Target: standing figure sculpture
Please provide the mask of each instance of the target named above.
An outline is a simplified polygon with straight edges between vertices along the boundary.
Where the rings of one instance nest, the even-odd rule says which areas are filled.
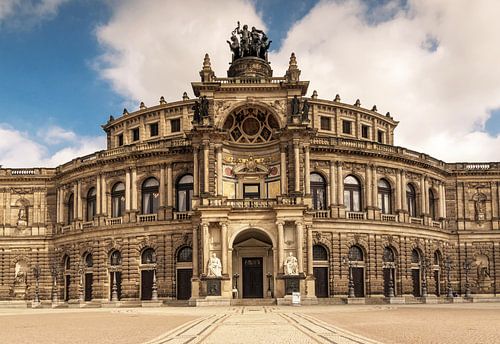
[[[298,275],[298,263],[297,258],[293,256],[292,252],[290,252],[284,263],[284,274],[287,275]]]
[[[208,271],[207,276],[216,277],[221,277],[222,275],[222,265],[220,260],[216,255],[215,253],[212,253],[212,256],[209,258],[208,263]]]
[[[310,107],[308,102],[306,98],[303,103],[302,112],[302,122],[309,122],[309,109]]]
[[[200,114],[202,118],[204,117],[208,117],[209,115],[209,102],[206,96],[202,96],[200,102]]]
[[[201,120],[200,111],[200,103],[197,101],[195,101],[194,106],[193,104],[192,110],[194,110],[193,120],[193,124],[199,124]]]
[[[291,114],[294,115],[299,115],[300,113],[300,101],[296,95],[295,95],[292,100],[291,103]]]
[[[238,20],[238,25],[236,29],[235,28],[236,33],[240,34],[241,55],[242,57],[245,56],[249,56],[250,50],[250,32],[247,25],[243,25],[243,29],[240,29],[240,23]]]

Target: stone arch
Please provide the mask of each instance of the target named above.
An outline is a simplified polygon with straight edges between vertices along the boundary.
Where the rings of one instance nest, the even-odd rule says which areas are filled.
[[[267,236],[271,241],[272,243],[273,248],[277,248],[277,244],[275,236],[269,230],[262,227],[261,227],[250,225],[239,228],[240,229],[234,230],[229,240],[229,244],[228,246],[231,250],[234,246],[234,242],[237,237],[244,232],[248,230],[252,231],[252,230],[260,232]]]

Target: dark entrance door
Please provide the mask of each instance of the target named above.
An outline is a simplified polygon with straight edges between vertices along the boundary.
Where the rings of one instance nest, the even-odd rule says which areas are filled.
[[[354,286],[354,291],[355,297],[364,297],[364,268],[360,267],[353,267],[352,270],[352,275]]]
[[[113,286],[115,275],[116,277],[116,283],[118,299],[119,301],[121,298],[121,272],[119,271],[115,272],[110,272],[110,301],[112,298]]]
[[[415,297],[419,297],[421,296],[420,285],[420,269],[412,269],[412,274],[413,290],[413,294]]]
[[[153,270],[142,270],[141,273],[141,300],[151,300],[152,298],[153,275]]]
[[[188,300],[191,296],[191,287],[192,269],[178,269],[177,272],[177,299],[180,300]]]
[[[389,297],[389,285],[390,287],[391,277],[392,279],[392,285],[394,293],[395,294],[396,294],[395,281],[395,276],[394,269],[392,268],[385,268],[383,269],[384,283],[384,295],[387,297]]]
[[[64,301],[69,301],[70,297],[70,290],[71,276],[69,275],[65,275],[65,286],[64,297]]]
[[[314,267],[313,270],[313,274],[315,278],[315,291],[316,297],[328,297],[328,268],[326,267]]]
[[[91,273],[86,273],[85,276],[85,289],[84,300],[87,301],[91,301],[92,299],[92,292],[93,278],[93,274]]]
[[[440,283],[439,270],[434,270],[434,274],[435,290],[435,294],[436,296],[440,296],[441,295],[440,290]]]
[[[263,298],[263,268],[262,264],[263,260],[262,258],[243,258],[243,298]]]

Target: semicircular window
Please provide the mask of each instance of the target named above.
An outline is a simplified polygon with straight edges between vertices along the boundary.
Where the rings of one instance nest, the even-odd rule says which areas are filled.
[[[224,123],[223,128],[229,131],[230,139],[231,141],[239,143],[262,143],[270,141],[272,137],[273,130],[278,129],[279,125],[274,115],[267,111],[256,108],[243,108],[228,115]]]

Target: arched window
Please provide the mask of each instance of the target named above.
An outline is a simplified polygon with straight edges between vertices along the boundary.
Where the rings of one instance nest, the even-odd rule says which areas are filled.
[[[125,187],[124,183],[120,182],[118,182],[113,186],[111,194],[112,206],[112,217],[122,217],[125,211]]]
[[[143,182],[142,187],[142,214],[152,214],[157,213],[159,204],[159,182],[154,178],[148,178]]]
[[[156,254],[154,249],[152,248],[147,248],[142,252],[141,259],[141,263],[144,264],[151,264],[156,263]]]
[[[87,212],[86,217],[87,221],[92,221],[94,218],[96,214],[96,190],[94,187],[90,188],[87,194]]]
[[[186,174],[179,179],[176,186],[177,194],[176,203],[177,201],[177,211],[187,211],[191,210],[191,202],[193,194],[193,176],[189,174]]]
[[[385,247],[384,249],[383,256],[383,262],[395,262],[395,256],[394,251],[393,249],[389,247]]]
[[[440,251],[436,250],[434,253],[433,262],[434,265],[439,266],[441,265],[441,262],[442,260]]]
[[[84,257],[85,267],[88,268],[92,268],[93,266],[93,257],[91,253],[87,253]]]
[[[192,248],[187,246],[179,250],[178,254],[177,255],[177,261],[180,262],[192,262]]]
[[[74,218],[74,195],[75,194],[71,193],[68,199],[67,206],[67,224],[71,224],[73,222]]]
[[[349,174],[344,180],[344,204],[347,211],[352,211],[357,212],[361,211],[361,186],[359,180],[355,177]]]
[[[326,183],[324,179],[320,174],[316,173],[311,173],[310,178],[310,183],[312,198],[313,205],[313,209],[318,210],[322,210],[326,209]]]
[[[67,255],[65,255],[63,262],[64,260],[64,269],[65,271],[69,271],[71,267],[71,266],[70,262],[71,264],[70,257]]]
[[[412,251],[412,255],[411,262],[417,264],[419,264],[421,260],[421,255],[418,249],[413,249]]]
[[[313,260],[316,261],[327,261],[328,259],[328,253],[325,247],[321,245],[314,245],[313,248]]]
[[[437,203],[435,195],[432,189],[429,189],[428,191],[429,203],[429,217],[430,215],[431,219],[436,220],[437,216],[437,210],[436,212]]]
[[[392,213],[392,194],[391,187],[387,180],[381,178],[378,182],[378,205],[381,210],[382,214],[388,214]]]
[[[110,265],[113,266],[118,266],[122,264],[122,261],[121,252],[117,250],[114,250],[110,255]]]
[[[410,217],[416,217],[416,194],[415,189],[412,184],[407,184],[406,189],[406,195],[408,211]]]
[[[241,143],[262,143],[267,142],[273,139],[273,131],[279,128],[279,123],[273,114],[263,109],[257,108],[246,108],[239,109],[229,114],[224,123],[223,128],[229,132],[229,139],[234,142]]]
[[[350,247],[349,252],[349,257],[350,261],[364,261],[364,257],[362,249],[358,246],[356,245],[354,245]]]

